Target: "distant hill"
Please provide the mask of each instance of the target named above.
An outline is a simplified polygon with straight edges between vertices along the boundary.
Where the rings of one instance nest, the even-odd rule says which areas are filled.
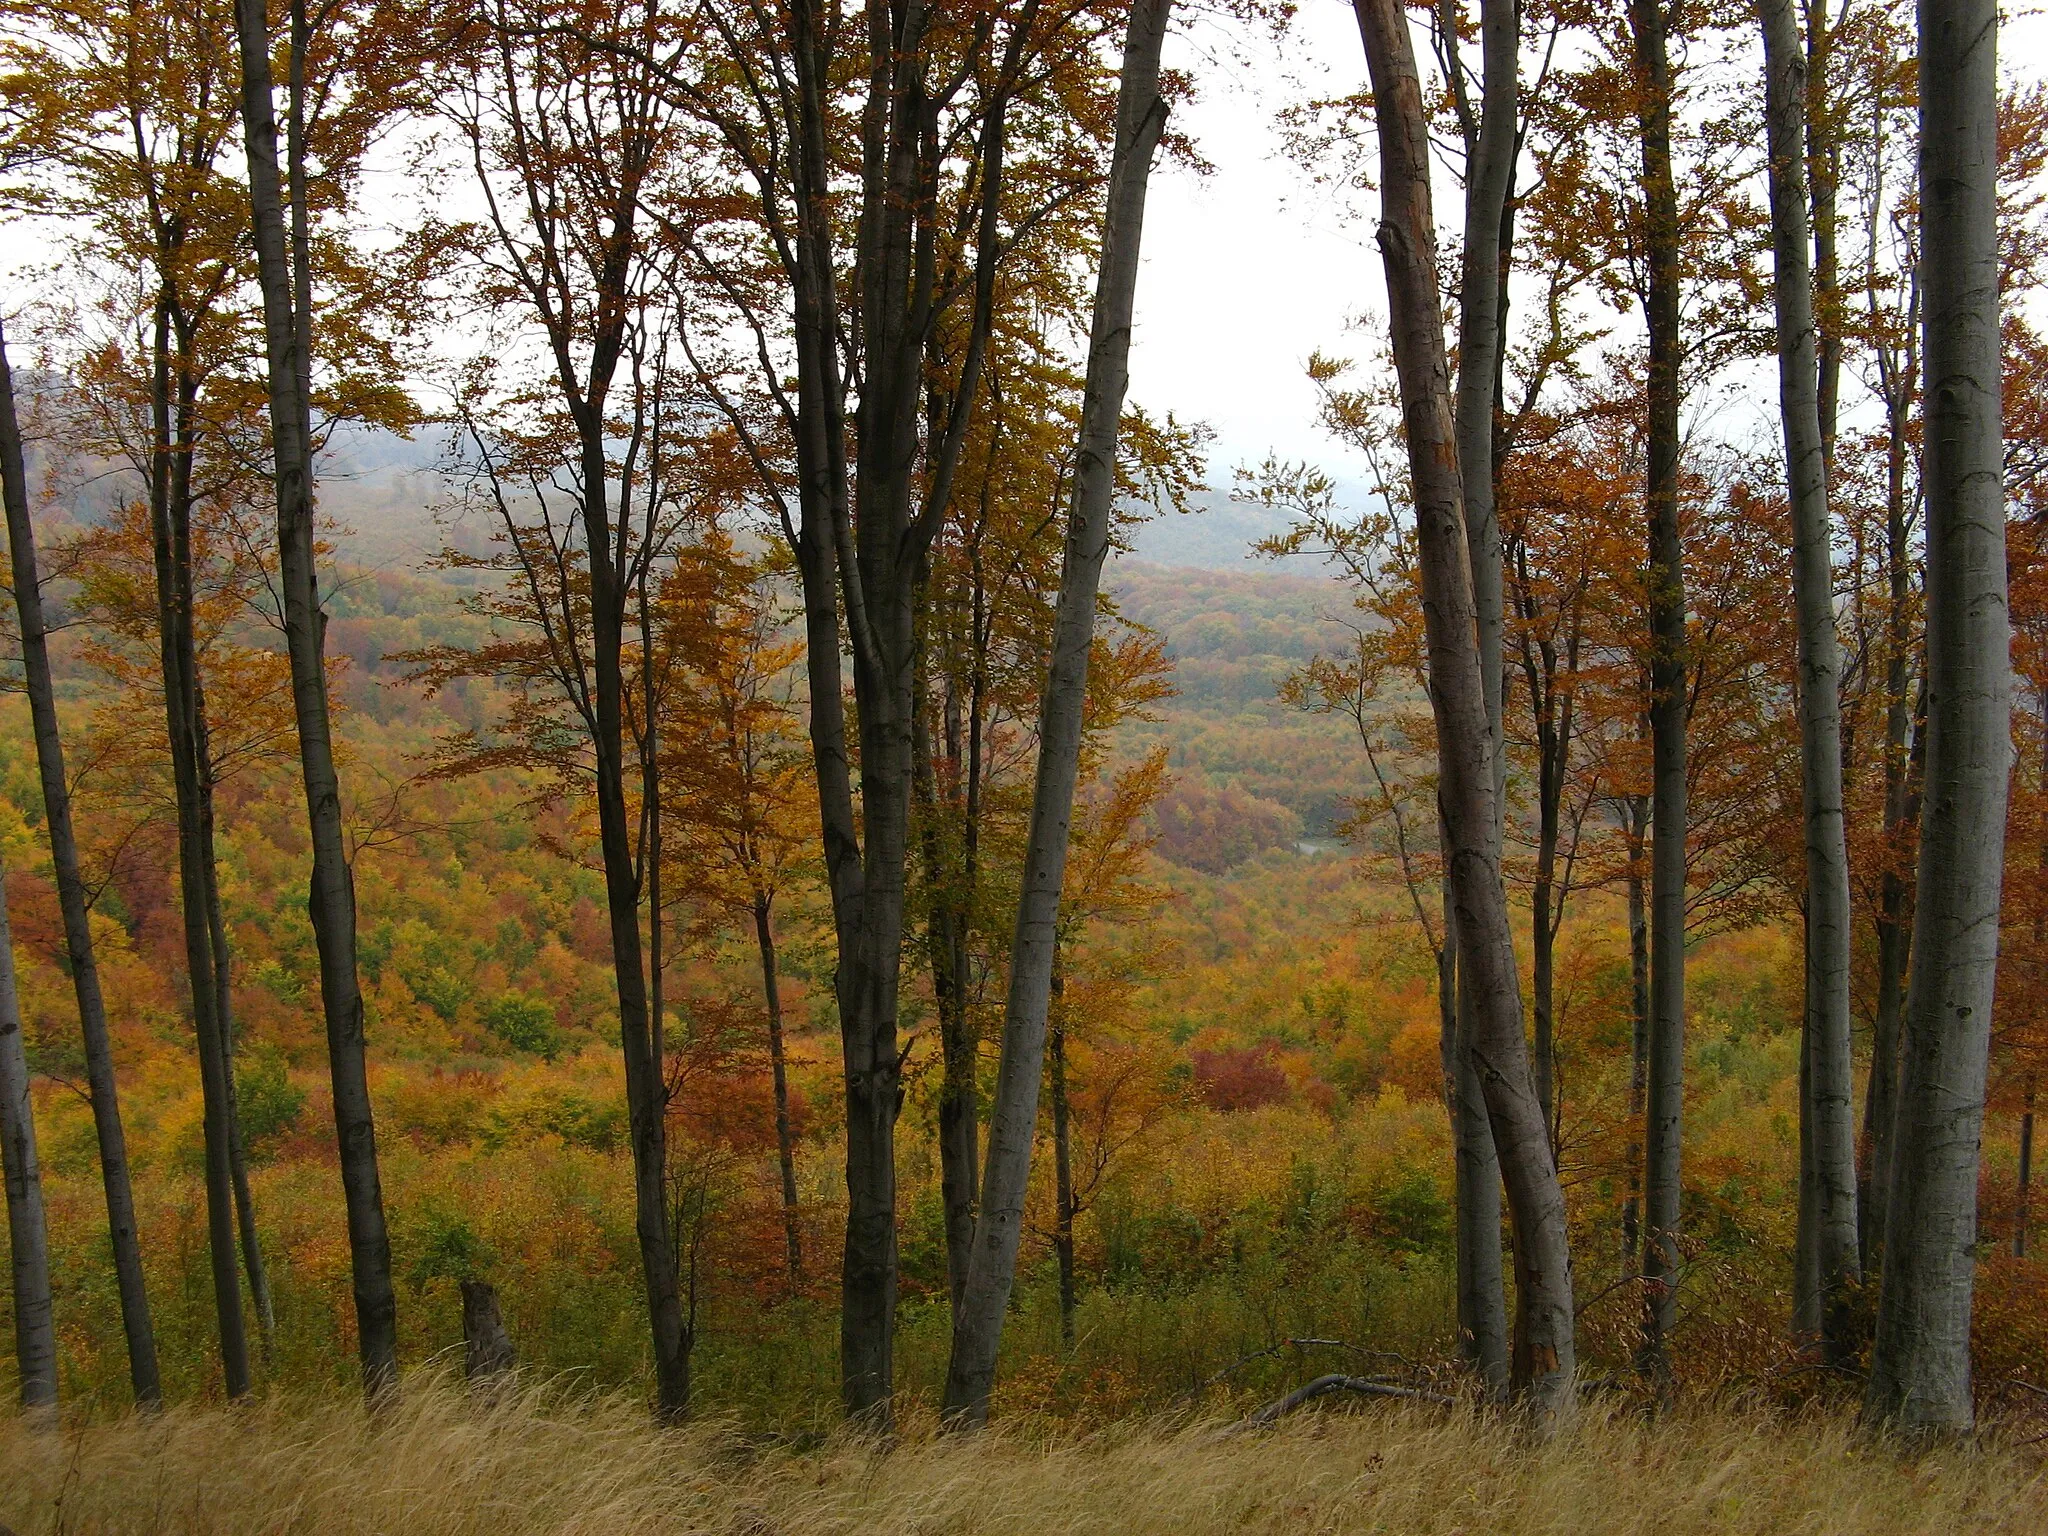
[[[1331,621],[1350,610],[1348,591],[1305,561],[1245,563],[1236,570],[1172,567],[1126,558],[1113,565],[1106,578],[1124,616],[1161,634],[1174,661],[1177,696],[1161,708],[1159,721],[1133,723],[1122,728],[1122,749],[1133,754],[1164,741],[1176,771],[1222,789],[1234,788],[1287,808],[1308,838],[1325,838],[1346,815],[1345,798],[1359,790],[1357,749],[1348,722],[1292,708],[1279,698],[1280,683],[1319,652],[1343,647],[1346,635]]]
[[[1133,540],[1132,557],[1155,565],[1225,571],[1245,571],[1263,563],[1251,550],[1256,541],[1287,529],[1286,515],[1232,500],[1226,492],[1212,490],[1200,493],[1194,500],[1195,511],[1163,514],[1140,526]]]

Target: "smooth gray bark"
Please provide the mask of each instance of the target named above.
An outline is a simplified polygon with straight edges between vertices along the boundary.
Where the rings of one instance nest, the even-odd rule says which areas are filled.
[[[1515,0],[1481,0],[1482,94],[1476,134],[1468,135],[1455,413],[1465,529],[1475,608],[1478,650],[1494,788],[1493,845],[1497,862],[1503,846],[1507,764],[1503,712],[1503,550],[1496,503],[1495,410],[1504,351],[1504,218],[1518,142],[1518,10]],[[1471,1318],[1470,1346],[1481,1379],[1495,1396],[1507,1388],[1509,1369],[1504,1287],[1500,1275],[1498,1163],[1471,1054],[1475,1021],[1461,966],[1455,1136],[1472,1212],[1469,1237]],[[1548,1037],[1538,1058],[1537,1091],[1548,1120]],[[1457,58],[1457,39],[1443,39],[1448,56]],[[1491,1243],[1476,1229],[1486,1222],[1494,1230]],[[1491,1259],[1491,1275],[1479,1269]]]
[[[466,1379],[474,1385],[486,1385],[514,1370],[517,1364],[517,1353],[505,1326],[495,1288],[486,1281],[465,1279],[460,1282],[463,1310]]]
[[[1102,568],[1109,549],[1119,427],[1128,378],[1127,367],[1146,194],[1167,111],[1159,86],[1160,60],[1173,0],[1134,0],[1125,37],[1115,131],[1074,481],[1050,664],[1041,710],[1033,808],[1013,944],[1001,1051],[967,1283],[956,1313],[944,1406],[949,1421],[968,1428],[985,1422],[1022,1229],[1058,944],[1058,920],[1083,735],[1088,673]]]
[[[1816,1317],[1824,1361],[1847,1367],[1854,1352],[1855,1298],[1861,1279],[1858,1239],[1850,981],[1851,901],[1843,798],[1840,702],[1841,658],[1835,618],[1826,446],[1821,417],[1818,348],[1809,248],[1805,88],[1807,60],[1790,0],[1759,0],[1766,69],[1766,108],[1781,418],[1794,537],[1794,584],[1797,609],[1805,872],[1805,1007],[1801,1145],[1804,1162],[1802,1235],[1812,1246],[1806,1265],[1814,1280]]]
[[[1462,983],[1472,999],[1469,1051],[1484,1095],[1514,1232],[1516,1312],[1510,1386],[1542,1426],[1552,1426],[1570,1409],[1575,1372],[1574,1313],[1566,1209],[1530,1070],[1507,902],[1495,834],[1497,802],[1448,368],[1440,308],[1427,115],[1406,15],[1398,0],[1356,0],[1354,8],[1370,70],[1381,163],[1382,218],[1379,229],[1413,492],[1429,683],[1439,742],[1439,791]]]
[[[135,1402],[142,1408],[161,1403],[161,1385],[153,1325],[149,1307],[112,1049],[90,925],[90,908],[80,867],[52,677],[38,556],[27,490],[22,442],[4,336],[0,336],[0,486],[3,490],[24,669],[68,965],[78,1009],[112,1251]]]
[[[53,1409],[57,1398],[57,1366],[47,1227],[23,1029],[17,994],[5,889],[6,870],[0,866],[0,1138],[9,1226],[12,1298],[20,1402],[25,1410]]]
[[[1645,1115],[1643,1330],[1638,1367],[1659,1381],[1669,1377],[1668,1337],[1675,1320],[1680,1269],[1681,1152],[1684,1084],[1688,674],[1679,488],[1681,379],[1679,226],[1671,144],[1672,84],[1667,45],[1669,0],[1632,0],[1629,6],[1643,171],[1648,366],[1646,427],[1651,731],[1653,772],[1650,907],[1650,1008]]]
[[[236,0],[253,231],[263,309],[283,607],[312,854],[308,909],[318,952],[338,1150],[347,1215],[359,1358],[365,1391],[374,1398],[396,1385],[395,1294],[365,1062],[363,1001],[357,972],[355,899],[345,840],[324,661],[325,616],[320,601],[314,539],[310,407],[310,276],[301,119],[302,89],[292,92],[294,185],[291,199],[297,262],[288,250],[285,200],[279,160],[265,0]],[[293,85],[301,85],[306,36],[303,10],[294,10]]]
[[[1440,1041],[1446,1105],[1454,1138],[1454,1253],[1460,1355],[1474,1371],[1488,1397],[1501,1397],[1508,1388],[1510,1343],[1503,1262],[1500,1171],[1482,1090],[1460,1018],[1465,1011],[1458,979],[1455,906],[1448,880],[1444,885],[1444,939],[1438,958]],[[1447,829],[1440,834],[1444,848],[1451,845]]]
[[[1922,0],[1919,12],[1921,247],[1925,389],[1926,610],[1928,698],[1926,781],[1911,975],[1905,1014],[1880,1298],[1865,1411],[1875,1422],[1912,1432],[1965,1431],[1973,1422],[1969,1339],[1976,1239],[1976,1197],[1996,963],[2010,748],[2010,673],[2002,476],[1995,0]]]

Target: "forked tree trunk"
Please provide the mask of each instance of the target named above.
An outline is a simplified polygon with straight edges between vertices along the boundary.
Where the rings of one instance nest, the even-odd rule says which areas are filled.
[[[1865,1411],[1876,1422],[1910,1432],[1964,1432],[1972,1423],[1970,1339],[1980,1147],[1997,950],[2010,744],[2010,675],[2002,478],[1995,0],[1922,0],[1919,15],[1921,246],[1925,387],[1926,610],[1928,697],[1925,818],[1920,851],[1914,945],[1904,1027],[1880,1298]]]
[[[1817,336],[1809,248],[1805,80],[1807,64],[1791,0],[1759,0],[1766,68],[1766,107],[1781,417],[1794,536],[1794,585],[1797,606],[1805,869],[1805,1003],[1802,1111],[1802,1235],[1812,1247],[1802,1266],[1812,1275],[1823,1359],[1846,1368],[1855,1352],[1855,1297],[1861,1278],[1856,1207],[1856,1149],[1850,995],[1850,892],[1843,798],[1839,643],[1836,631],[1826,446],[1821,417]]]
[[[967,1428],[985,1423],[1022,1229],[1058,944],[1058,921],[1084,727],[1084,713],[1101,571],[1109,549],[1119,426],[1128,379],[1127,365],[1146,195],[1167,109],[1159,88],[1160,60],[1173,0],[1134,0],[1124,42],[1113,151],[1071,505],[1049,669],[1042,705],[1032,814],[1013,945],[1001,1052],[967,1284],[956,1315],[943,1410],[950,1422]]]
[[[152,1318],[148,1303],[114,1063],[74,828],[51,670],[39,569],[11,371],[0,335],[0,486],[3,490],[24,669],[70,976],[79,1012],[90,1102],[93,1114],[114,1267],[135,1403],[149,1408],[161,1402],[161,1386]]]
[[[1514,1231],[1516,1314],[1510,1385],[1543,1427],[1553,1426],[1571,1407],[1575,1369],[1571,1268],[1564,1202],[1530,1072],[1507,902],[1495,837],[1496,795],[1439,298],[1427,116],[1405,12],[1398,0],[1356,0],[1355,9],[1371,74],[1381,159],[1382,211],[1379,239],[1386,270],[1395,364],[1400,384],[1413,490],[1430,686],[1439,740],[1439,798],[1446,832],[1460,971],[1472,1002],[1470,1051],[1485,1099]]]
[[[263,304],[283,608],[312,853],[308,910],[318,953],[339,1159],[345,1198],[360,1365],[365,1391],[375,1399],[396,1383],[395,1301],[365,1061],[363,1004],[357,971],[355,900],[344,835],[324,661],[325,616],[320,602],[314,541],[309,398],[310,324],[302,133],[294,132],[294,221],[298,235],[296,272],[288,250],[264,0],[236,0],[236,18],[243,79],[242,107],[257,267]],[[303,14],[295,15],[294,76],[303,68]]]
[[[1674,1322],[1680,1270],[1681,1145],[1684,1080],[1687,778],[1687,668],[1679,484],[1680,433],[1679,234],[1671,145],[1672,87],[1666,37],[1669,0],[1630,0],[1644,191],[1649,355],[1646,423],[1650,661],[1653,784],[1650,913],[1650,1003],[1645,1124],[1643,1319],[1638,1368],[1659,1382],[1669,1378],[1668,1338]]]
[[[0,867],[0,1166],[4,1174],[11,1258],[11,1289],[20,1402],[26,1410],[54,1410],[57,1398],[57,1366],[47,1226],[20,1007],[18,1001],[6,899],[4,867]]]
[[[1455,430],[1460,463],[1464,523],[1475,608],[1478,651],[1494,796],[1491,836],[1496,864],[1503,845],[1506,772],[1503,711],[1503,553],[1496,498],[1495,413],[1504,349],[1505,270],[1502,257],[1505,213],[1518,143],[1518,11],[1515,0],[1483,0],[1480,15],[1483,68],[1480,118],[1466,173]],[[1455,1132],[1472,1212],[1472,1345],[1479,1374],[1491,1395],[1505,1390],[1508,1374],[1506,1308],[1498,1276],[1499,1174],[1476,1071],[1472,1064],[1475,1001],[1466,987],[1468,970],[1461,966]],[[1547,1119],[1547,1069],[1537,1080]],[[1490,1244],[1476,1231],[1479,1224],[1491,1224]],[[1477,1265],[1495,1264],[1494,1276],[1477,1272]],[[1455,54],[1458,41],[1448,37],[1445,45]]]

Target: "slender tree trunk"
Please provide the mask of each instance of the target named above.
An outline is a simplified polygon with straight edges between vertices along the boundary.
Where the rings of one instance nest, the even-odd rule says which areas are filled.
[[[1070,1351],[1076,1342],[1077,1286],[1075,1262],[1075,1232],[1076,1206],[1071,1147],[1071,1116],[1067,1067],[1066,1032],[1064,1021],[1056,1017],[1051,1024],[1049,1038],[1049,1073],[1055,1164],[1055,1225],[1053,1242],[1059,1271],[1059,1295],[1062,1343]]]
[[[196,706],[201,777],[201,817],[205,832],[205,910],[209,944],[213,957],[216,1016],[223,1044],[226,1064],[228,1155],[241,1253],[264,1356],[268,1360],[275,1320],[249,1183],[244,1129],[240,1118],[236,1043],[231,984],[231,957],[220,890],[214,827],[215,788],[210,747],[210,727],[201,685]]]
[[[1641,1204],[1643,1161],[1642,1129],[1645,1111],[1650,1011],[1649,935],[1646,890],[1641,870],[1648,816],[1648,797],[1634,796],[1629,799],[1626,832],[1628,848],[1627,902],[1631,968],[1631,1052],[1627,1102],[1630,1137],[1626,1153],[1627,1192],[1622,1213],[1623,1265],[1627,1273],[1641,1273]]]
[[[114,1265],[130,1368],[131,1387],[137,1407],[153,1407],[162,1400],[154,1332],[147,1296],[114,1063],[73,824],[48,649],[47,628],[11,371],[0,335],[0,483],[3,487],[26,689],[29,699],[54,872],[64,929],[67,961],[78,1007]]]
[[[1564,1202],[1530,1071],[1508,911],[1496,836],[1496,790],[1439,300],[1427,117],[1405,13],[1397,0],[1357,0],[1355,9],[1371,73],[1381,158],[1382,216],[1380,231],[1414,495],[1430,686],[1439,739],[1439,798],[1446,832],[1462,985],[1472,1000],[1469,1050],[1481,1081],[1513,1227],[1517,1309],[1510,1385],[1546,1427],[1570,1410],[1575,1368],[1571,1267]]]
[[[2030,1076],[2027,1084],[2020,1130],[2013,1244],[2014,1257],[2026,1258],[2028,1249],[2032,1158],[2035,1126],[2035,1082]]]
[[[926,948],[938,1016],[943,1073],[938,1104],[938,1135],[950,1302],[958,1310],[966,1281],[976,1208],[978,1119],[977,1090],[978,1042],[973,1032],[968,1001],[967,936],[974,875],[970,855],[958,865],[950,857],[947,817],[961,809],[953,785],[942,806],[935,769],[928,689],[921,674],[915,718],[914,761],[927,903]],[[946,736],[948,757],[958,767],[957,732],[949,691]],[[971,823],[960,830],[971,838]]]
[[[1873,1040],[1864,1118],[1865,1181],[1858,1207],[1862,1215],[1864,1273],[1871,1278],[1880,1273],[1892,1149],[1895,1139],[1899,1049],[1913,918],[1913,882],[1899,867],[1917,830],[1924,773],[1926,693],[1924,675],[1917,700],[1908,702],[1906,657],[1909,641],[1904,606],[1909,593],[1907,527],[1904,513],[1902,432],[1896,432],[1890,546],[1892,598],[1888,626],[1893,654],[1887,661],[1887,688],[1885,836],[1886,867],[1881,876],[1877,921],[1878,958]]]
[[[1648,573],[1653,781],[1650,935],[1651,1001],[1646,1103],[1644,1306],[1639,1368],[1661,1382],[1669,1379],[1668,1338],[1675,1319],[1680,1266],[1681,1155],[1684,1065],[1687,778],[1687,667],[1679,486],[1680,433],[1679,236],[1671,144],[1672,86],[1667,50],[1668,0],[1630,0],[1644,178],[1649,348],[1647,431]]]
[[[258,273],[263,303],[283,607],[312,854],[308,909],[318,951],[338,1149],[347,1214],[359,1356],[365,1390],[373,1399],[396,1385],[395,1301],[365,1061],[362,997],[357,972],[355,899],[344,834],[324,661],[325,618],[319,595],[313,524],[310,413],[310,271],[306,256],[303,133],[294,131],[293,215],[299,256],[296,273],[288,250],[264,0],[237,0],[236,15],[243,80],[242,106]],[[303,70],[305,31],[302,12],[295,12],[294,77]],[[301,93],[294,91],[293,120],[299,121]]]
[[[239,1283],[230,1147],[233,1137],[228,1054],[220,1017],[207,903],[212,858],[211,827],[205,815],[190,542],[192,419],[196,387],[188,370],[172,364],[172,317],[167,298],[157,303],[152,378],[153,446],[148,480],[163,690],[175,795],[179,882],[191,1009],[200,1068],[209,1246],[225,1389],[230,1400],[245,1397],[250,1389],[250,1368]]]
[[[1981,1133],[1996,964],[2010,742],[2010,686],[2002,473],[1998,275],[1996,6],[1993,0],[1922,0],[1919,18],[1922,291],[1924,296],[1927,673],[1929,681],[1926,820],[1921,842],[1913,955],[1900,1061],[1899,1099],[1880,1298],[1865,1413],[1878,1422],[1913,1432],[1965,1431],[1973,1422],[1969,1345]]]
[[[1460,1355],[1473,1370],[1488,1398],[1499,1399],[1508,1390],[1510,1345],[1506,1308],[1501,1229],[1501,1179],[1481,1085],[1470,1053],[1461,1048],[1459,987],[1453,895],[1447,879],[1444,885],[1444,941],[1438,959],[1440,1034],[1445,1100],[1453,1135],[1454,1165],[1454,1254]],[[1447,832],[1441,837],[1445,848],[1451,843]]]
[[[1840,704],[1841,663],[1835,618],[1826,443],[1822,428],[1814,296],[1808,253],[1806,60],[1791,0],[1758,0],[1764,43],[1781,412],[1794,535],[1794,584],[1799,627],[1799,673],[1805,848],[1805,981],[1803,1151],[1811,1176],[1802,1180],[1802,1194],[1811,1196],[1810,1236],[1823,1360],[1846,1368],[1855,1350],[1855,1300],[1861,1277],[1856,1206],[1856,1152],[1850,992],[1851,906],[1843,797]]]
[[[1498,865],[1504,838],[1506,771],[1503,707],[1503,550],[1496,498],[1495,405],[1503,366],[1507,275],[1504,254],[1506,212],[1518,143],[1518,8],[1515,0],[1483,0],[1480,11],[1482,66],[1481,113],[1466,172],[1454,434],[1462,473],[1460,482],[1493,788],[1492,851]],[[1458,1131],[1473,1211],[1474,1263],[1493,1269],[1473,1276],[1474,1338],[1482,1380],[1496,1396],[1507,1386],[1507,1324],[1499,1270],[1499,1163],[1472,1054],[1477,1030],[1469,967],[1459,966]],[[1538,1086],[1548,1120],[1548,1036],[1542,1037]],[[1480,1307],[1500,1309],[1494,1316],[1479,1318]]]
[[[1048,677],[1043,697],[1033,807],[1012,954],[1002,1045],[967,1287],[956,1315],[944,1408],[951,1422],[968,1428],[985,1423],[1021,1235],[1058,943],[1058,920],[1084,726],[1084,710],[1101,570],[1109,548],[1119,424],[1123,405],[1145,204],[1152,161],[1165,125],[1166,105],[1159,89],[1160,55],[1170,20],[1171,0],[1135,0],[1124,43],[1114,143],[1073,491]]]
[[[1840,134],[1836,124],[1830,61],[1840,20],[1829,23],[1829,0],[1799,0],[1804,14],[1804,69],[1807,103],[1801,126],[1803,140],[1793,151],[1804,154],[1811,212],[1811,272],[1817,336],[1816,408],[1826,480],[1833,487],[1844,342],[1844,318],[1838,255],[1838,194],[1841,178]],[[1795,24],[1794,45],[1801,41]]]
[[[792,1290],[802,1282],[802,1258],[794,1143],[790,1113],[783,1014],[780,998],[777,955],[770,902],[765,896],[757,895],[754,904],[754,921],[767,1017],[787,1265]]]
[[[5,869],[0,867],[0,1153],[3,1161],[11,1256],[11,1289],[20,1401],[24,1410],[54,1410],[57,1399],[57,1364],[46,1216],[21,1015],[17,994],[5,889]]]

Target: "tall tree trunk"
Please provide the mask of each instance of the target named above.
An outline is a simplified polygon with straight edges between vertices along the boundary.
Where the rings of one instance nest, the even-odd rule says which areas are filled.
[[[1929,692],[1925,822],[1920,851],[1914,945],[1900,1061],[1899,1099],[1880,1296],[1865,1413],[1878,1422],[1911,1431],[1963,1431],[1973,1423],[1969,1344],[1981,1131],[1994,989],[2010,745],[2010,685],[2001,447],[1996,32],[1996,0],[1922,0],[1919,16],[1921,247],[1925,390],[1926,612]]]
[[[1430,685],[1439,741],[1439,782],[1463,986],[1472,1000],[1469,1049],[1484,1095],[1514,1232],[1516,1316],[1510,1385],[1545,1426],[1569,1410],[1575,1369],[1571,1267],[1564,1201],[1531,1077],[1496,831],[1496,793],[1439,296],[1427,118],[1406,16],[1398,0],[1356,0],[1356,12],[1372,79],[1381,160],[1382,218],[1379,228],[1413,487]]]
[[[1687,780],[1687,667],[1679,486],[1681,380],[1679,231],[1671,146],[1672,84],[1667,49],[1668,0],[1630,0],[1644,191],[1649,351],[1646,424],[1649,606],[1653,783],[1650,925],[1651,1002],[1646,1101],[1644,1303],[1639,1369],[1661,1381],[1669,1378],[1668,1337],[1675,1319],[1680,1263],[1681,1156],[1684,1064]]]
[[[11,1289],[20,1402],[26,1410],[54,1410],[57,1398],[57,1365],[47,1227],[23,1029],[17,993],[5,889],[5,869],[0,866],[0,1161],[3,1165],[11,1256]]]
[[[1082,742],[1089,666],[1101,573],[1109,548],[1118,443],[1149,175],[1168,111],[1159,89],[1160,60],[1173,0],[1134,0],[1124,42],[1113,149],[1072,496],[1049,669],[1041,709],[1033,805],[1012,952],[1001,1050],[968,1281],[956,1318],[943,1408],[950,1422],[969,1427],[985,1423],[1022,1229],[1058,944],[1058,920]]]
[[[953,785],[942,805],[935,767],[928,692],[921,658],[914,742],[914,787],[917,794],[927,903],[926,948],[938,1018],[943,1073],[938,1102],[938,1138],[950,1305],[958,1310],[966,1281],[977,1199],[978,1047],[969,1006],[967,936],[972,920],[973,854],[965,847],[957,864],[951,855],[949,818],[963,811],[962,841],[972,843],[974,808],[961,806]],[[949,688],[945,729],[948,757],[958,769],[957,724]]]
[[[1518,8],[1515,0],[1482,0],[1480,19],[1482,62],[1481,110],[1466,172],[1454,434],[1461,468],[1462,508],[1475,611],[1478,652],[1494,795],[1491,834],[1495,863],[1500,861],[1504,835],[1506,768],[1503,709],[1503,550],[1496,498],[1495,411],[1505,352],[1506,265],[1503,258],[1506,212],[1517,149],[1518,110]],[[1489,1248],[1498,1273],[1499,1194],[1497,1154],[1477,1142],[1492,1138],[1472,1056],[1476,1002],[1468,993],[1472,972],[1460,965],[1458,1138],[1466,1158],[1475,1225],[1488,1222],[1495,1237],[1475,1243],[1474,1263],[1486,1263]],[[1504,1298],[1498,1317],[1473,1321],[1482,1379],[1496,1395],[1505,1386],[1507,1329]],[[1486,1276],[1474,1275],[1473,1307],[1496,1305],[1497,1286]],[[1548,1120],[1548,1038],[1537,1085]],[[1448,36],[1445,46],[1456,56],[1457,40]]]
[[[1072,1167],[1071,1122],[1066,1043],[1067,1037],[1064,1020],[1057,1016],[1060,980],[1056,972],[1054,1006],[1056,1015],[1051,1022],[1049,1036],[1049,1073],[1055,1165],[1055,1221],[1053,1244],[1058,1266],[1062,1345],[1071,1351],[1075,1345],[1078,1298],[1075,1259],[1076,1199]]]
[[[226,1099],[230,1177],[243,1264],[258,1325],[260,1345],[268,1362],[275,1317],[259,1240],[248,1174],[245,1136],[240,1118],[236,1043],[231,980],[231,957],[220,890],[215,835],[215,784],[210,745],[210,728],[202,683],[196,698],[199,755],[201,766],[201,817],[205,832],[205,911],[209,944],[213,957],[216,1017],[223,1044],[226,1067]]]
[[[1627,901],[1631,970],[1631,1053],[1627,1104],[1630,1135],[1626,1153],[1627,1190],[1622,1213],[1623,1264],[1626,1272],[1639,1275],[1641,1262],[1641,1207],[1643,1160],[1642,1130],[1646,1097],[1650,1007],[1649,933],[1646,888],[1641,869],[1649,810],[1648,798],[1640,795],[1629,798],[1626,834],[1628,856]]]
[[[1918,829],[1926,743],[1926,681],[1923,669],[1917,700],[1908,695],[1910,634],[1907,613],[1912,555],[1905,493],[1906,427],[1901,400],[1897,409],[1888,404],[1888,558],[1890,593],[1887,629],[1884,842],[1886,864],[1881,876],[1876,923],[1878,950],[1872,1053],[1867,1083],[1863,1131],[1864,1179],[1859,1194],[1865,1276],[1880,1274],[1897,1102],[1898,1055],[1913,918],[1913,882],[1900,867]]]
[[[754,923],[766,1005],[787,1266],[792,1290],[802,1282],[802,1256],[794,1144],[790,1108],[783,1015],[780,995],[776,944],[773,932],[771,904],[767,896],[757,894],[754,903]]]
[[[172,313],[167,297],[156,304],[151,392],[153,436],[148,488],[166,726],[173,772],[180,893],[191,1010],[200,1065],[209,1246],[225,1389],[230,1400],[248,1395],[250,1368],[239,1281],[230,1147],[233,1137],[228,1054],[220,1016],[207,902],[213,855],[210,820],[205,813],[197,657],[194,639],[190,519],[195,384],[187,367],[172,363]],[[179,335],[178,355],[187,352]]]
[[[1444,938],[1438,957],[1440,1036],[1445,1101],[1454,1140],[1454,1253],[1460,1355],[1475,1374],[1488,1398],[1499,1399],[1508,1390],[1510,1345],[1506,1309],[1501,1230],[1501,1180],[1484,1095],[1471,1054],[1461,1047],[1460,1002],[1453,894],[1448,879],[1444,884]],[[1443,832],[1443,846],[1450,847],[1448,831]]]
[[[283,607],[312,857],[308,910],[318,952],[339,1158],[346,1205],[360,1366],[366,1392],[375,1399],[396,1383],[395,1301],[365,1061],[362,997],[357,972],[355,899],[345,840],[324,662],[325,615],[321,607],[314,542],[310,414],[310,270],[307,253],[301,90],[293,91],[293,217],[297,262],[288,251],[264,0],[236,0],[236,18],[243,79],[242,107],[259,282],[263,303]],[[306,32],[302,9],[294,7],[293,82],[302,77]]]
[[[1822,427],[1813,285],[1808,256],[1806,60],[1791,0],[1758,0],[1764,42],[1781,415],[1794,534],[1794,584],[1797,605],[1805,856],[1805,978],[1803,1152],[1811,1177],[1802,1180],[1802,1195],[1811,1195],[1810,1235],[1823,1360],[1846,1368],[1855,1350],[1855,1298],[1861,1279],[1856,1202],[1856,1150],[1850,992],[1850,892],[1843,797],[1840,704],[1841,663],[1835,616],[1826,445]]]
[[[130,1368],[131,1387],[137,1407],[152,1407],[162,1400],[154,1331],[148,1301],[112,1050],[75,835],[52,678],[39,569],[11,371],[0,334],[0,470],[28,697],[70,974],[79,1012],[90,1102],[93,1113],[112,1252]]]
[[[1826,481],[1832,488],[1838,427],[1844,323],[1838,252],[1838,195],[1841,179],[1840,132],[1836,124],[1831,63],[1840,18],[1830,24],[1828,0],[1799,0],[1804,14],[1804,67],[1807,107],[1800,126],[1803,140],[1793,151],[1804,155],[1811,213],[1811,272],[1817,336],[1816,410]],[[1796,23],[1792,42],[1800,42]]]

